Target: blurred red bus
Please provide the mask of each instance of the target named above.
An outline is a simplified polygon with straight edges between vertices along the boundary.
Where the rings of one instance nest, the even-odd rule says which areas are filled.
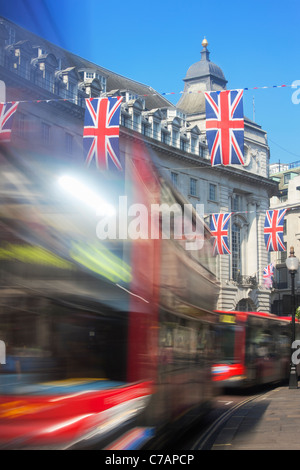
[[[205,226],[203,249],[194,252],[185,250],[185,240],[140,238],[99,240],[96,235],[97,217],[87,202],[96,202],[99,194],[113,204],[117,204],[119,182],[109,177],[62,160],[14,150],[2,148],[0,156],[0,280],[1,292],[0,315],[0,340],[6,344],[6,362],[0,365],[0,449],[69,449],[73,448],[120,449],[139,448],[167,433],[179,431],[206,411],[215,393],[211,378],[213,351],[213,330],[217,317],[212,308],[217,297],[218,289],[213,269],[214,264],[209,230]],[[126,193],[130,204],[142,202],[148,209],[152,203],[183,204],[182,199],[154,168],[144,152],[128,139],[121,148],[127,158]],[[76,194],[69,194],[57,182],[62,175],[72,175]],[[82,184],[90,190],[81,192]]]
[[[284,380],[288,378],[291,358],[291,317],[279,317],[272,314],[261,312],[217,311],[219,319],[216,340],[219,360],[213,367],[213,380],[226,388],[236,388],[270,383]],[[296,338],[300,339],[300,325],[296,320]]]

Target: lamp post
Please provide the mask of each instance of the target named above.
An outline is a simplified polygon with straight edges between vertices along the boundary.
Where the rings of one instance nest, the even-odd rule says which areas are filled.
[[[292,303],[291,301],[292,319],[292,336],[291,340],[292,342],[292,346],[295,339],[295,275],[298,269],[299,263],[298,259],[294,253],[294,247],[290,247],[290,256],[286,260],[286,265],[291,275],[291,297]],[[298,388],[298,379],[296,367],[291,360],[290,365],[289,388],[292,389]]]

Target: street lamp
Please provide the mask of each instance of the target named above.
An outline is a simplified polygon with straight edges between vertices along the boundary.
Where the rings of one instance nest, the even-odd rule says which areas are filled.
[[[292,302],[291,306],[292,314],[292,346],[295,340],[295,275],[298,269],[299,263],[298,259],[294,253],[294,247],[290,247],[290,256],[286,260],[286,265],[291,275],[291,298]],[[296,367],[291,361],[290,365],[289,388],[292,389],[298,388],[298,379]]]

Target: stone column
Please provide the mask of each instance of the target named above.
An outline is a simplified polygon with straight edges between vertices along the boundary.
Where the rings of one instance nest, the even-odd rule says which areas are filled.
[[[259,207],[260,203],[257,199],[253,197],[249,197],[247,200],[248,219],[249,223],[248,233],[248,237],[246,253],[246,257],[247,275],[252,276],[256,275],[258,279],[259,264],[258,253],[258,218],[257,207]]]

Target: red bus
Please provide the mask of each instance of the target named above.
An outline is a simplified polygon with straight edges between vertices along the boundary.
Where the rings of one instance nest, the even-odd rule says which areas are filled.
[[[248,386],[252,386],[286,380],[289,376],[289,372],[291,356],[291,317],[279,317],[272,314],[260,312],[222,311],[218,310],[219,320],[216,335],[218,361],[213,367],[213,380],[226,388],[236,388]],[[296,322],[296,339],[300,338],[299,323]]]
[[[92,206],[100,195],[114,204],[120,187],[118,181],[103,174],[53,158],[2,148],[0,154],[0,285],[1,291],[0,314],[0,339],[6,348],[6,356],[0,365],[0,449],[139,449],[167,433],[179,431],[206,411],[215,393],[211,377],[213,350],[213,332],[217,317],[212,308],[218,293],[209,230],[204,226],[204,247],[197,251],[186,251],[183,240],[140,237],[136,239],[100,239],[96,234],[98,219]],[[141,203],[148,207],[153,203],[183,204],[181,198],[154,168],[142,149],[127,140],[122,149],[127,159],[126,193],[129,203]],[[66,187],[58,186],[61,175],[71,175],[74,185]],[[114,229],[107,218],[107,230]]]

